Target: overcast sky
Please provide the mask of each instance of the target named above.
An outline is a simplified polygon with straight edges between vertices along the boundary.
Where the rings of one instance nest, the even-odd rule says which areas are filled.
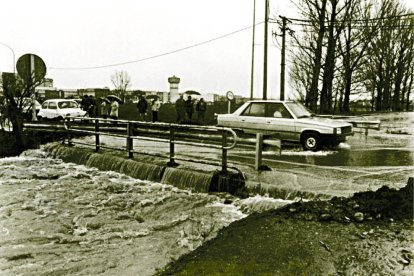
[[[46,76],[53,79],[55,87],[62,88],[112,88],[111,75],[117,70],[125,70],[131,75],[132,89],[169,91],[168,77],[175,75],[181,78],[180,91],[195,90],[204,93],[214,93],[223,94],[230,90],[237,95],[250,96],[251,51],[253,14],[253,0],[121,0],[36,0],[0,0],[2,12],[0,18],[0,43],[6,44],[14,50],[16,60],[25,53],[32,53],[41,57],[45,62],[48,69]],[[280,49],[269,37],[268,78],[268,98],[278,98],[279,88]],[[263,23],[256,27],[255,68],[255,96],[262,96],[263,46]],[[275,18],[280,15],[295,17],[295,9],[289,0],[271,0],[270,15]],[[0,44],[0,71],[13,71],[13,51]],[[257,0],[256,23],[264,22],[264,0]],[[269,31],[278,31],[277,24],[269,24]],[[406,0],[407,4],[412,6],[411,0]],[[109,66],[121,63],[128,63],[123,65]],[[103,68],[86,69],[93,67]]]

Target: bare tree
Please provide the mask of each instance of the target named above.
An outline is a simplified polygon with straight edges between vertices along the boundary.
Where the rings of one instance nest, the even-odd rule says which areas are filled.
[[[126,71],[120,70],[122,71],[115,71],[115,72],[111,77],[111,81],[114,86],[115,93],[124,101],[128,90],[131,85],[131,79],[129,75]]]
[[[413,85],[414,56],[413,17],[408,17],[411,11],[407,11],[397,0],[301,0],[298,6],[302,19],[292,19],[289,27],[298,26],[302,28],[293,35],[291,55],[292,64],[290,72],[291,81],[305,99],[305,103],[311,110],[323,113],[333,113],[337,107],[342,112],[350,113],[351,96],[371,96],[376,110],[400,110],[407,106]]]
[[[372,1],[357,0],[351,3],[349,15],[344,19],[345,23],[345,27],[338,43],[338,48],[341,58],[343,67],[342,72],[342,76],[344,83],[344,88],[343,93],[340,94],[339,107],[340,112],[350,113],[350,98],[352,89],[361,79],[355,76],[355,72],[363,65],[363,58],[366,54],[366,51],[373,37],[377,34],[379,21],[371,21],[372,14],[371,13]]]
[[[27,103],[26,99],[30,98],[35,92],[35,87],[39,86],[44,80],[36,77],[35,77],[33,72],[31,76],[24,79],[20,78],[13,73],[2,73],[3,85],[3,92],[5,100],[0,104],[3,105],[2,110],[4,111],[3,118],[11,122],[13,129],[13,133],[16,143],[17,152],[21,152],[24,150],[23,133],[24,110],[27,109]]]
[[[403,77],[407,75],[412,75],[412,53],[414,50],[412,20],[406,16],[408,11],[396,0],[385,0],[376,4],[377,7],[375,16],[380,22],[378,33],[372,40],[367,51],[366,61],[363,69],[366,73],[366,78],[367,88],[372,90],[372,95],[375,100],[375,111],[401,110],[404,105],[402,101],[407,100],[406,96],[409,91],[408,87],[410,84],[409,77]]]

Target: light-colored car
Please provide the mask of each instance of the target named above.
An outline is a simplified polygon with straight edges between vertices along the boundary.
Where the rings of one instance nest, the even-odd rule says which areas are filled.
[[[273,136],[284,141],[289,141],[300,142],[305,150],[317,151],[324,145],[336,146],[341,142],[345,141],[347,136],[353,135],[352,124],[342,121],[316,117],[301,104],[297,102],[291,101],[263,100],[247,101],[232,114],[221,114],[217,116],[217,125],[227,127],[249,133],[260,133]]]
[[[50,99],[43,102],[42,107],[38,114],[38,120],[47,119],[62,119],[69,116],[76,117],[83,117],[86,115],[86,111],[82,110],[79,105],[75,100],[65,99]]]

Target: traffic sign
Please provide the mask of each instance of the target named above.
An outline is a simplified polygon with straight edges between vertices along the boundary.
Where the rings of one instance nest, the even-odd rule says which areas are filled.
[[[234,95],[232,91],[228,91],[226,94],[227,99],[230,101],[234,99]]]
[[[38,56],[34,54],[25,54],[19,58],[16,64],[17,71],[20,77],[27,83],[38,83],[42,82],[46,74],[46,66],[43,60]]]

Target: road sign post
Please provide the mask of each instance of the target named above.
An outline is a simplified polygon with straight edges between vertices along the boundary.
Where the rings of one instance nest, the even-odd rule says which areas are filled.
[[[231,113],[231,102],[234,98],[234,96],[233,92],[229,91],[226,94],[226,95],[228,102],[228,113]]]
[[[43,81],[46,74],[46,66],[44,62],[41,58],[36,55],[32,54],[25,54],[18,59],[16,66],[19,76],[24,80],[25,86],[26,91],[24,93],[30,97],[32,101],[31,103],[32,111],[32,120],[37,122],[37,118],[35,102],[35,86],[39,85]]]

